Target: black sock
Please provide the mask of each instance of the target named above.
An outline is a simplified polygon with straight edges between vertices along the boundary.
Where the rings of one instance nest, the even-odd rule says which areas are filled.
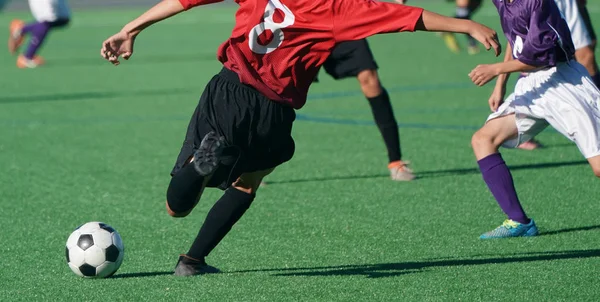
[[[399,135],[398,125],[394,115],[389,96],[386,90],[382,88],[382,93],[378,96],[372,98],[368,98],[369,104],[370,104],[375,121],[379,129],[384,141],[388,152],[389,162],[392,162],[401,160],[400,140]]]
[[[250,206],[256,195],[246,193],[232,187],[227,189],[221,198],[216,202],[208,213],[206,218],[202,226],[187,255],[192,258],[202,260],[211,252],[231,229],[234,224],[238,221]]]
[[[192,164],[190,163],[181,168],[171,179],[167,192],[167,200],[170,209],[176,213],[182,213],[191,210],[196,204],[198,197],[202,190],[202,185],[205,178],[199,175]]]

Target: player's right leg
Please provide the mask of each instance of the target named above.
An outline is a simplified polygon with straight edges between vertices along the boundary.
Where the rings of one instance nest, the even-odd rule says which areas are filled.
[[[211,273],[218,273],[219,270],[209,265],[205,262],[205,258],[221,241],[249,208],[254,200],[263,178],[272,172],[274,168],[271,169],[242,174],[213,206],[208,213],[206,218],[195,240],[187,254],[181,255],[176,266],[174,274],[178,276],[190,276]]]
[[[509,141],[518,141],[519,135],[515,114],[500,115],[491,119],[479,130],[472,136],[472,147],[484,180],[498,204],[508,218],[504,223],[495,229],[480,236],[481,239],[501,238],[525,236],[534,236],[538,233],[537,228],[533,220],[529,219],[522,207],[516,191],[511,173],[498,150],[501,145]]]

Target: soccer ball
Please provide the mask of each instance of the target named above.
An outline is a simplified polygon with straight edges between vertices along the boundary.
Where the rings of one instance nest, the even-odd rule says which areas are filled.
[[[77,228],[69,237],[66,244],[66,259],[69,266],[74,273],[85,278],[102,278],[110,276],[116,272],[122,263],[124,255],[124,248],[121,237],[117,231],[105,223],[99,222],[89,222]]]

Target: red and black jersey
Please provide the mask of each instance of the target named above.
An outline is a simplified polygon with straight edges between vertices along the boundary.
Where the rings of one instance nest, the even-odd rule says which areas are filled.
[[[253,87],[272,100],[284,102],[298,109],[305,105],[308,90],[320,67],[325,61],[336,43],[345,41],[362,39],[375,34],[405,31],[413,31],[422,13],[423,9],[391,3],[368,0],[234,0],[240,6],[236,13],[236,23],[231,35],[218,49],[218,58],[225,67],[237,73],[241,82]],[[219,2],[224,0],[179,0],[186,10],[195,6]]]

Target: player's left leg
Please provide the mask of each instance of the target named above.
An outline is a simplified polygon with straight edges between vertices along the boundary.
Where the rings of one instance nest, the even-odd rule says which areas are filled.
[[[576,60],[586,68],[593,80],[595,85],[600,89],[600,74],[594,52],[592,45],[590,45],[577,49],[575,53]]]
[[[589,162],[595,176],[598,176],[596,177],[600,178],[600,155],[599,155],[589,158],[588,157],[588,162]]]
[[[225,144],[224,138],[217,135],[213,132],[209,132],[202,140],[198,148],[188,162],[178,171],[172,177],[167,192],[167,197],[166,206],[168,214],[173,217],[184,217],[190,214],[193,209],[199,201],[202,193],[216,170],[218,169]]]
[[[411,170],[407,167],[406,163],[402,161],[402,157],[399,134],[398,126],[390,100],[388,92],[382,86],[379,79],[378,74],[376,69],[367,69],[358,73],[357,77],[362,91],[369,103],[376,124],[381,134],[387,149],[388,155],[388,168],[390,171],[392,179],[398,181],[409,181],[414,179],[415,177]]]
[[[373,56],[372,52],[366,39],[343,42],[336,45],[330,56],[323,65],[325,71],[335,79],[342,79],[355,76],[358,80],[362,91],[369,102],[374,118],[376,124],[382,136],[388,152],[388,167],[392,179],[398,181],[404,181],[413,180],[415,177],[402,159],[398,126],[390,100],[389,95],[385,89],[381,84],[377,72],[378,66]]]
[[[534,221],[527,216],[521,204],[516,191],[511,173],[498,150],[501,145],[508,141],[517,139],[519,134],[515,114],[509,114],[489,120],[484,126],[473,135],[472,140],[472,147],[484,180],[498,204],[508,218],[502,225],[491,231],[481,235],[481,239],[527,236],[533,236],[537,235],[538,231]]]
[[[175,269],[175,275],[180,276],[189,276],[210,273],[219,273],[218,269],[206,264],[205,259],[239,220],[251,205],[255,198],[258,189],[263,178],[272,172],[274,168],[266,170],[242,174],[212,207],[208,213],[206,218],[196,238],[187,254],[181,255]]]

